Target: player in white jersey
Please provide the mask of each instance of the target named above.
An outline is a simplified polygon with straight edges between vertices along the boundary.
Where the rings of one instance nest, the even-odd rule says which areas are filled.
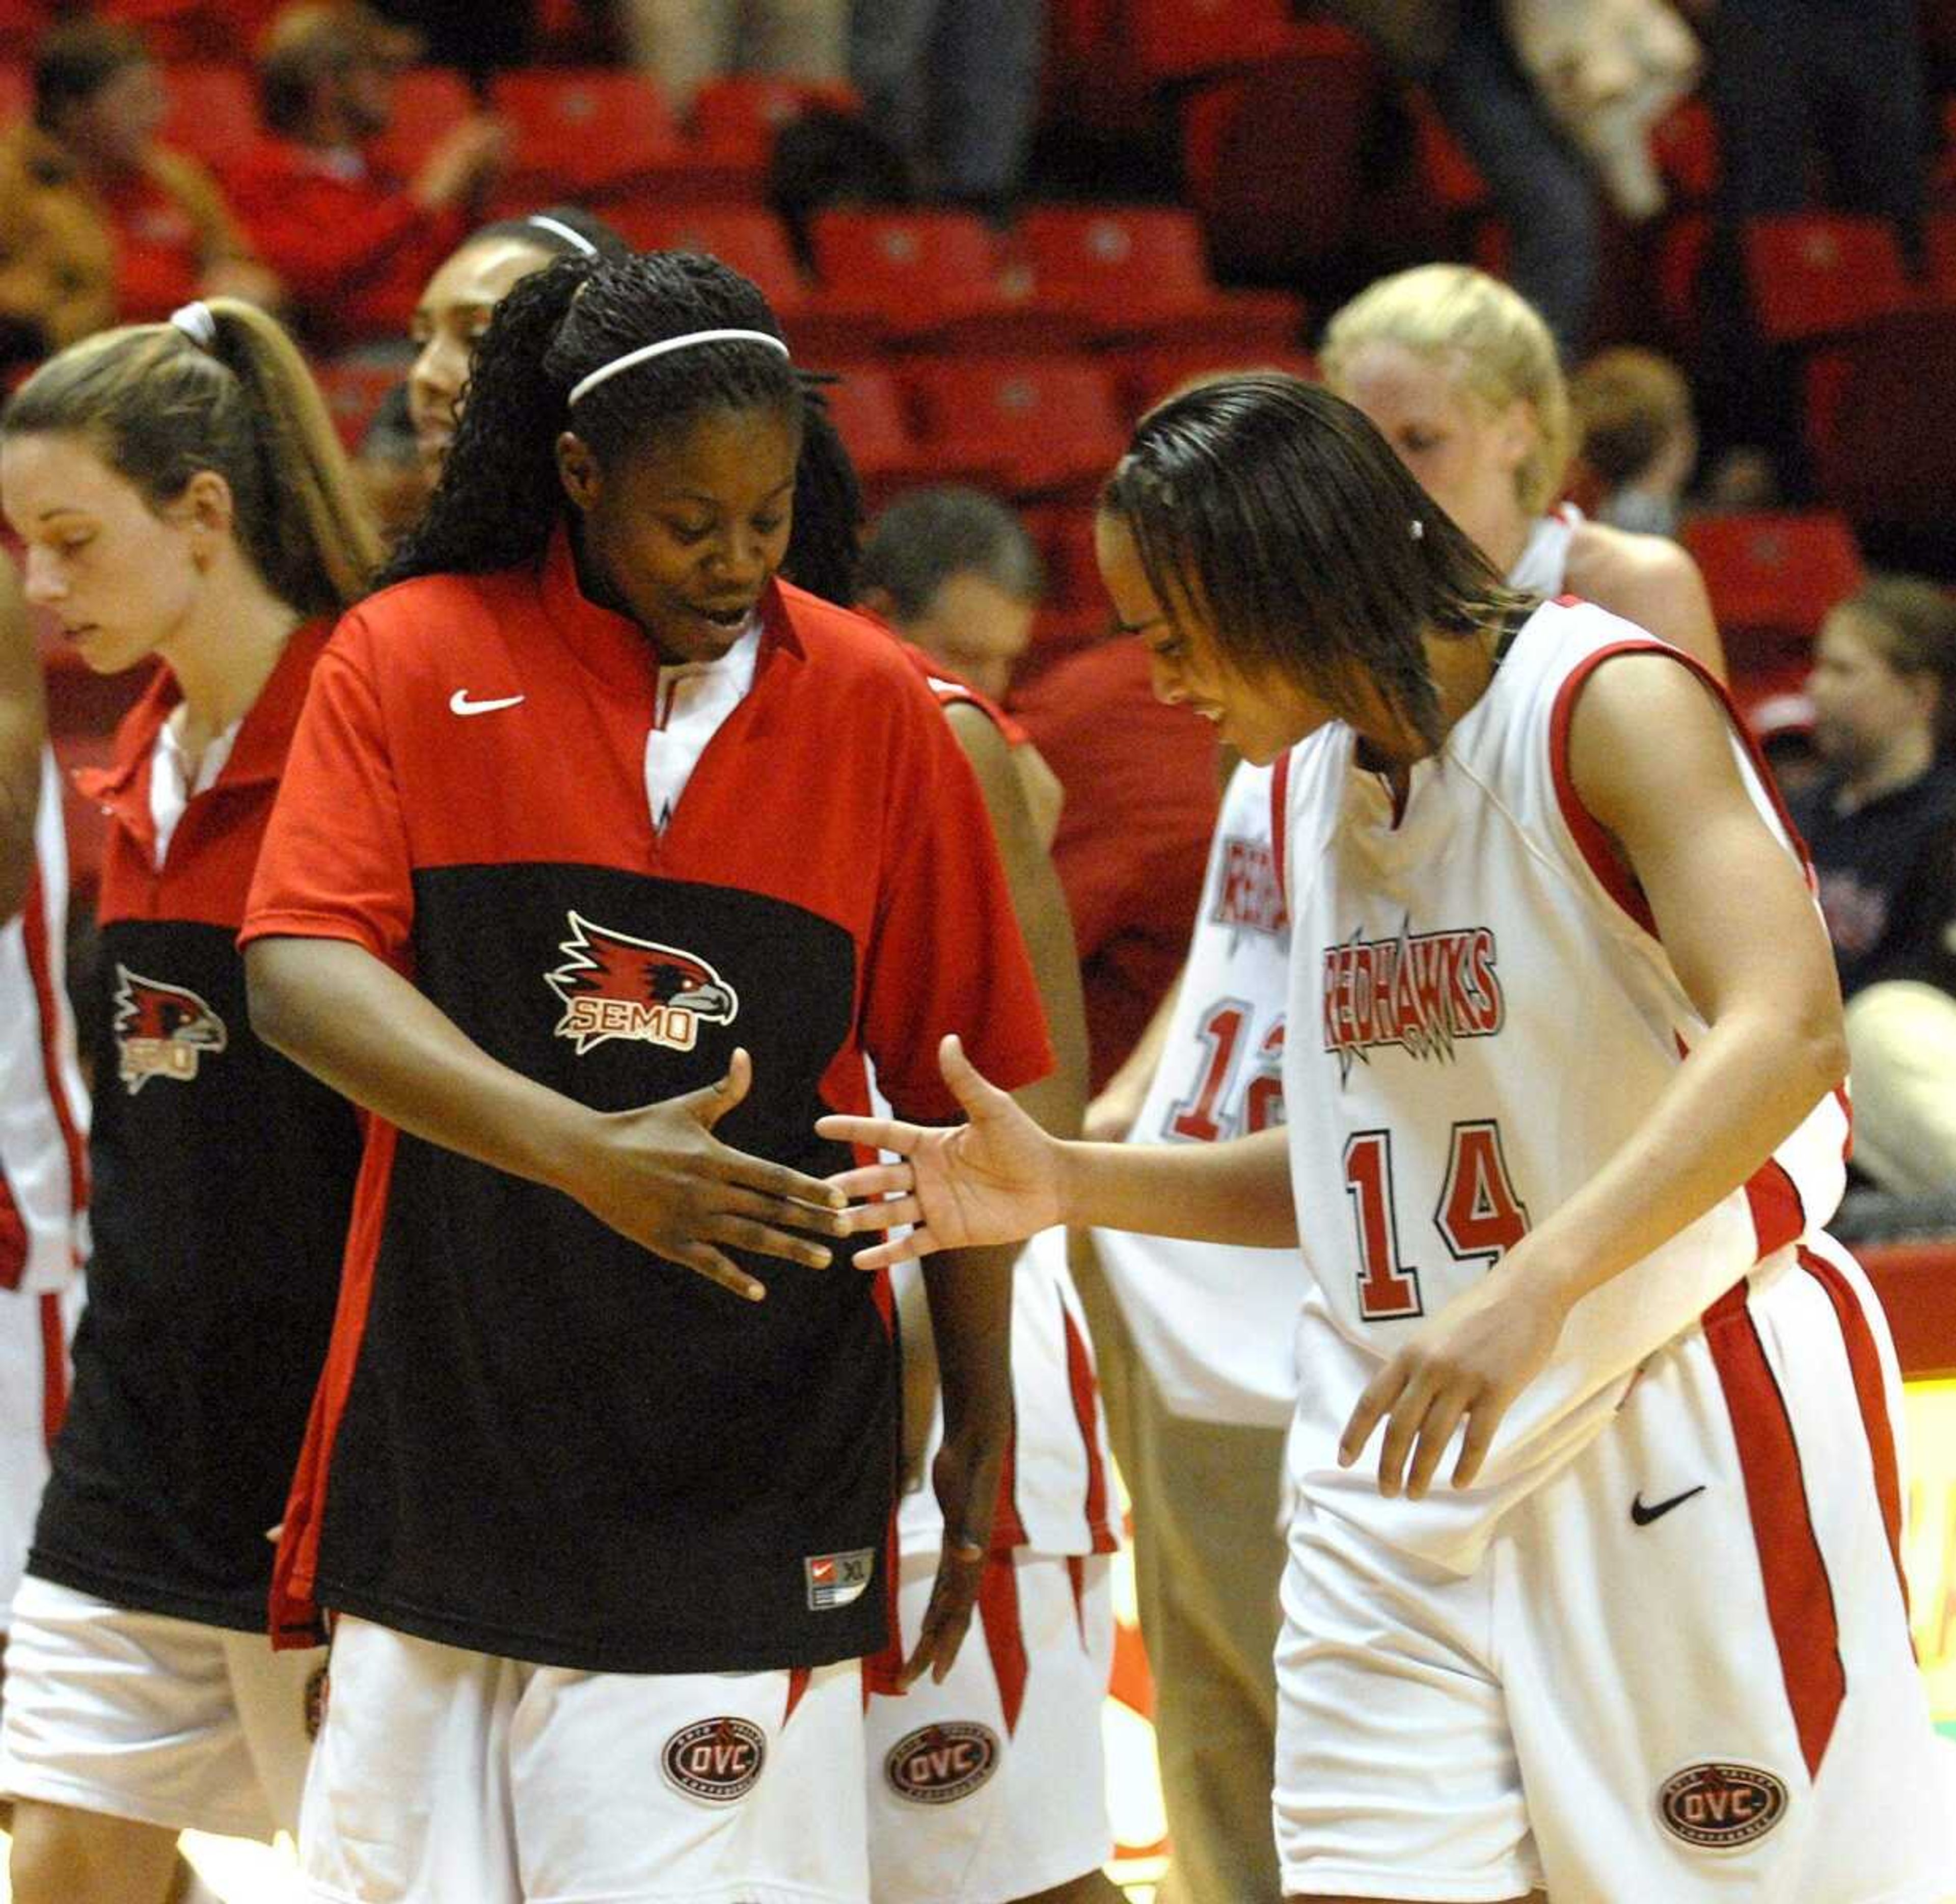
[[[68,1384],[68,1346],[80,1299],[86,1192],[87,1097],[75,1063],[74,1028],[64,980],[68,875],[61,793],[47,734],[40,662],[11,567],[0,561],[0,1632],[5,1631],[48,1471],[48,1448],[62,1416]]]
[[[972,1634],[942,1678],[915,1681],[902,1697],[872,1697],[866,1714],[872,1893],[875,1904],[1109,1904],[1118,1895],[1100,1871],[1111,1850],[1101,1720],[1114,1647],[1109,1555],[1115,1549],[1110,1476],[1090,1338],[1067,1264],[1064,1233],[1055,1230],[1031,1239],[1014,1268],[1011,1321],[1012,1438]],[[906,642],[979,778],[1058,1059],[1052,1076],[1021,1091],[1019,1100],[1049,1130],[1077,1133],[1085,1094],[1086,1042],[1077,961],[1065,905],[1026,787],[1024,732],[985,696]],[[929,1473],[943,1434],[929,1306],[913,1265],[892,1277],[904,1347],[907,1489],[899,1511],[899,1621],[906,1654],[922,1627],[947,1531]]]
[[[1274,1688],[1269,1668],[1282,1548],[1270,1520],[1286,1423],[1296,1394],[1290,1335],[1305,1278],[1296,1256],[1103,1232],[1093,1244],[1133,1345],[1122,1365],[1122,1465],[1133,1499],[1141,1618],[1156,1681],[1157,1741],[1174,1855],[1163,1904],[1216,1896],[1274,1897],[1277,1874],[1259,1822],[1274,1730]],[[1367,412],[1427,490],[1505,571],[1510,586],[1551,599],[1570,590],[1638,622],[1722,671],[1722,655],[1702,584],[1689,556],[1674,543],[1587,523],[1572,504],[1548,507],[1563,484],[1573,431],[1556,343],[1538,312],[1510,288],[1470,267],[1439,265],[1384,279],[1333,317],[1323,358],[1330,386]],[[1282,1112],[1278,1080],[1289,940],[1281,889],[1270,874],[1270,773],[1246,763],[1233,775],[1218,825],[1185,975],[1136,1052],[1088,1112],[1089,1134],[1144,1141],[1210,1141],[1253,1130]],[[1104,1362],[1127,1350],[1112,1321],[1096,1316]]]
[[[1516,586],[1551,598],[1566,591],[1601,604],[1690,652],[1722,675],[1722,655],[1703,581],[1692,557],[1674,542],[1585,520],[1571,504],[1557,504],[1575,440],[1570,406],[1554,338],[1535,309],[1506,285],[1470,267],[1443,263],[1420,267],[1380,279],[1339,311],[1327,325],[1320,359],[1327,385],[1370,417],[1427,491]]]
[[[1310,1900],[1748,1899],[1753,1904],[1933,1904],[1956,1873],[1956,1791],[1910,1650],[1899,1569],[1894,1354],[1866,1282],[1819,1230],[1842,1184],[1844,1046],[1830,958],[1799,852],[1709,674],[1629,624],[1510,592],[1355,410],[1295,379],[1253,376],[1187,393],[1146,418],[1102,501],[1099,553],[1121,622],[1148,643],[1163,696],[1191,703],[1253,760],[1279,760],[1292,947],[1285,1129],[1207,1146],[1065,1145],[1046,1138],[948,1045],[945,1068],[972,1121],[948,1131],[845,1119],[823,1128],[909,1160],[846,1173],[864,1227],[913,1225],[881,1260],[1066,1221],[1303,1249],[1314,1287],[1301,1325],[1275,1814],[1286,1893]],[[1354,1467],[1383,1423],[1376,1471]],[[1457,1432],[1448,1486],[1430,1490]]]

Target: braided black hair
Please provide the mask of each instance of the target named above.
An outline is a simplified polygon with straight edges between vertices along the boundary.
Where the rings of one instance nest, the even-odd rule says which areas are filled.
[[[783,564],[783,573],[797,586],[838,606],[854,606],[864,506],[857,470],[822,396],[820,379],[803,377],[804,416],[803,448],[797,472],[791,538]]]
[[[1146,416],[1103,494],[1101,507],[1130,529],[1153,593],[1173,619],[1197,609],[1213,630],[1218,648],[1243,671],[1273,668],[1305,686],[1326,706],[1350,718],[1355,681],[1368,679],[1399,717],[1431,745],[1440,739],[1440,714],[1422,637],[1461,637],[1496,627],[1534,599],[1506,588],[1483,553],[1428,495],[1363,413],[1319,387],[1268,372],[1213,380],[1162,403]]]
[[[853,470],[806,381],[779,350],[737,339],[699,345],[636,365],[598,384],[569,413],[568,393],[586,376],[646,344],[704,330],[741,328],[779,337],[781,327],[759,289],[718,260],[686,252],[651,252],[614,260],[566,255],[519,281],[500,302],[475,352],[457,430],[425,516],[397,549],[383,582],[440,572],[484,573],[537,561],[569,506],[558,473],[554,444],[570,427],[606,469],[715,410],[771,409],[803,425],[791,574],[825,595],[853,567]]]

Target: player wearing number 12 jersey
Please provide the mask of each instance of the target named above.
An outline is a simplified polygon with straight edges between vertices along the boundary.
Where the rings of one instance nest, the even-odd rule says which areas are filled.
[[[1303,1247],[1314,1286],[1301,1325],[1274,1814],[1286,1894],[1308,1899],[1720,1899],[1928,1904],[1948,1891],[1951,1786],[1910,1650],[1899,1566],[1894,1356],[1864,1280],[1819,1230],[1841,1183],[1839,1006],[1800,854],[1715,685],[1696,663],[1600,611],[1517,595],[1426,498],[1358,412],[1295,379],[1248,376],[1188,393],[1146,418],[1102,504],[1099,558],[1121,620],[1155,655],[1158,692],[1207,712],[1251,759],[1289,759],[1282,831],[1293,939],[1283,1084],[1288,1129],[1202,1147],[1055,1145],[948,1050],[970,1126],[948,1133],[834,1119],[825,1129],[901,1150],[907,1163],[852,1173],[845,1187],[891,1198],[862,1220],[918,1226],[873,1259],[985,1240],[1052,1219]],[[1465,1430],[1449,1488],[1428,1495],[1441,1453]],[[1351,1466],[1383,1424],[1376,1481]]]

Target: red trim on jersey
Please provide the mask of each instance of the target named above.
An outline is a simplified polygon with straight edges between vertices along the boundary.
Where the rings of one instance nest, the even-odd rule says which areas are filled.
[[[1770,1622],[1781,1663],[1783,1679],[1809,1776],[1817,1776],[1847,1692],[1832,1590],[1811,1520],[1799,1454],[1784,1401],[1748,1307],[1749,1285],[1742,1280],[1704,1314],[1704,1331],[1724,1394],[1743,1474]]]
[[[812,1669],[806,1666],[797,1666],[790,1669],[788,1686],[781,1726],[784,1731],[811,1684]]]
[[[994,700],[954,669],[891,629],[888,630],[902,652],[926,681],[942,706],[962,703],[973,706],[993,722],[1009,747],[1015,748],[1027,744],[1030,737],[1025,727]],[[878,617],[866,617],[887,628]]]
[[[1806,1217],[1798,1189],[1791,1176],[1776,1159],[1769,1158],[1746,1182],[1744,1187],[1756,1236],[1758,1259],[1762,1261],[1776,1251],[1797,1241],[1806,1232]]]
[[[61,1296],[58,1292],[46,1292],[39,1297],[39,1317],[42,1338],[43,1378],[43,1416],[45,1445],[51,1453],[65,1417],[68,1398],[69,1366]]]
[[[1009,1553],[1012,1549],[1030,1544],[1030,1535],[1017,1505],[1016,1461],[1017,1437],[1016,1414],[1007,1437],[1002,1466],[999,1492],[991,1533],[992,1549],[995,1553]]]
[[[1838,1318],[1869,1447],[1873,1479],[1906,1616],[1909,1604],[1909,1590],[1901,1554],[1902,1514],[1898,1456],[1879,1354],[1863,1306],[1855,1290],[1835,1264],[1804,1247],[1798,1252],[1801,1265],[1825,1289]]]
[[[1809,853],[1759,749],[1723,684],[1697,658],[1654,638],[1611,643],[1585,657],[1565,679],[1554,697],[1551,719],[1551,765],[1558,804],[1573,838],[1595,877],[1632,920],[1655,938],[1656,927],[1645,896],[1614,852],[1604,830],[1582,804],[1568,767],[1569,729],[1580,693],[1601,663],[1623,655],[1636,653],[1661,655],[1689,670],[1712,693],[1725,712],[1731,730],[1740,743],[1788,840],[1810,891],[1817,891],[1817,879]]]
[[[1023,1705],[1028,1672],[1015,1564],[1009,1555],[994,1555],[987,1558],[977,1597],[977,1610],[1000,1696],[1002,1712],[1008,1736],[1014,1733]]]
[[[1273,763],[1270,794],[1272,848],[1279,889],[1287,916],[1292,910],[1288,881],[1287,851],[1287,812],[1291,754],[1286,750]]]
[[[69,1172],[71,1216],[79,1213],[88,1200],[88,1170],[86,1141],[65,1084],[58,1046],[59,1002],[55,993],[44,883],[37,864],[31,877],[22,915],[24,943],[36,1002],[42,1071],[47,1093],[61,1135]]]
[[[1097,1433],[1098,1388],[1091,1356],[1074,1318],[1062,1302],[1061,1309],[1071,1397],[1085,1457],[1087,1477],[1084,1511],[1094,1554],[1117,1552],[1118,1543],[1108,1519],[1109,1489]]]

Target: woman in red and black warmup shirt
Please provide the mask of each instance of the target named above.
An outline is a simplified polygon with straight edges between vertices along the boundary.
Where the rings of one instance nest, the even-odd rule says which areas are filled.
[[[867,1104],[870,1066],[888,1099],[948,1107],[932,1052],[957,1027],[1023,1084],[1050,1063],[1038,1003],[975,784],[926,687],[882,631],[779,580],[798,498],[841,494],[822,426],[760,293],[711,260],[667,254],[556,262],[511,289],[475,351],[467,402],[427,517],[328,650],[302,724],[246,922],[253,1009],[261,1032],[374,1113],[333,1344],[283,1533],[274,1613],[304,1634],[318,1606],[335,1612],[333,1695],[301,1820],[301,1860],[317,1899],[512,1904],[527,1898],[862,1904],[867,1896],[860,1662],[887,1647],[897,1395],[887,1282],[852,1271],[822,1178],[841,1157],[812,1132],[825,1107]],[[1007,1259],[973,1256],[932,1284],[949,1431],[935,1473],[948,1533],[935,1606],[906,1671],[948,1667],[978,1586],[1008,1424]]]
[[[377,553],[322,401],[289,339],[252,308],[223,299],[80,343],[44,367],[10,402],[0,425],[0,476],[8,519],[26,545],[27,596],[55,616],[91,669],[116,673],[155,655],[163,666],[117,735],[114,763],[89,785],[110,818],[99,905],[102,1015],[86,1030],[95,1055],[90,1291],[74,1347],[75,1384],[9,1636],[0,1786],[17,1798],[11,1866],[14,1896],[30,1904],[152,1904],[167,1888],[178,1829],[266,1836],[294,1823],[315,1712],[320,1656],[276,1656],[265,1637],[271,1548],[330,1326],[361,1140],[353,1110],[251,1034],[235,933],[308,677],[333,615],[360,592]]]

